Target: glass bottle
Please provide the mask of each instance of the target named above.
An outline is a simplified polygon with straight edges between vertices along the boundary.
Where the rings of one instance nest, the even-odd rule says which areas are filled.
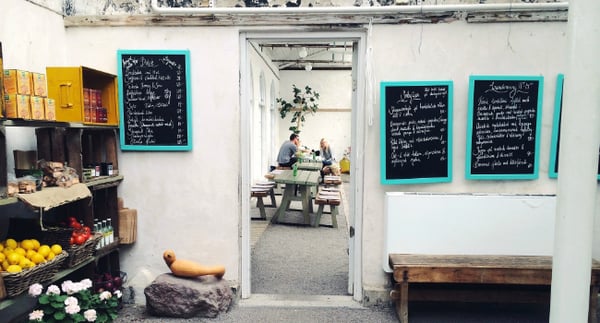
[[[114,229],[112,225],[112,219],[108,218],[110,219],[107,219],[107,224],[108,238],[109,244],[112,244],[114,241]]]

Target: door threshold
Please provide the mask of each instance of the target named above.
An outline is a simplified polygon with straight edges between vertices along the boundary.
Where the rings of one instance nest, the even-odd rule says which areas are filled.
[[[327,307],[344,308],[367,309],[357,302],[350,295],[302,295],[280,294],[251,294],[250,298],[238,300],[238,306],[243,307],[297,307],[299,308],[313,307],[329,308]]]

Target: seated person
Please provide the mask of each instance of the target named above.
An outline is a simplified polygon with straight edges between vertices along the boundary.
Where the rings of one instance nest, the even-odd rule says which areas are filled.
[[[323,167],[321,173],[323,175],[331,173],[331,171],[330,167],[333,163],[334,159],[332,150],[329,144],[325,138],[322,138],[320,142],[320,148],[319,155],[320,155],[322,159]]]
[[[299,136],[293,132],[289,137],[289,141],[284,142],[279,151],[277,159],[278,165],[280,167],[290,167],[297,162],[297,158],[296,154],[300,140]]]

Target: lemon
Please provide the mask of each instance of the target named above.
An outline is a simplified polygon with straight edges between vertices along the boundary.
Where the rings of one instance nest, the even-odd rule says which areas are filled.
[[[26,250],[30,250],[34,249],[34,244],[30,239],[26,239],[22,241],[21,242],[21,247]]]
[[[18,248],[14,249],[15,252],[23,256],[27,255],[26,254],[26,250],[20,247],[16,247]]]
[[[23,256],[18,253],[14,252],[12,252],[7,256],[7,260],[9,264],[13,265],[17,265],[23,257]]]
[[[0,251],[1,253],[4,249],[4,247],[3,243],[0,243]]]
[[[25,258],[22,258],[19,263],[18,265],[22,268],[29,268],[31,263],[32,263],[29,259]]]
[[[27,250],[26,254],[26,258],[31,259],[33,255],[37,254],[37,251],[36,251],[32,249],[33,250]]]
[[[58,254],[62,253],[62,249],[61,245],[57,244],[53,244],[50,248],[52,252],[56,255],[60,255]]]
[[[30,240],[33,244],[33,248],[34,250],[38,250],[39,249],[41,244],[40,243],[37,239],[30,239]]]
[[[7,260],[4,260],[2,263],[2,269],[5,270],[6,270],[10,265]]]
[[[10,248],[13,249],[17,248],[18,245],[16,240],[10,238],[5,241],[5,246]]]
[[[48,255],[46,256],[46,260],[50,261],[50,260],[54,259],[55,255],[54,252],[50,251]]]
[[[0,253],[0,263],[1,263],[6,260],[6,255],[5,257],[4,253]]]
[[[49,246],[47,245],[43,245],[39,247],[38,252],[40,254],[45,258],[49,254],[51,250]]]
[[[38,253],[36,253],[30,260],[36,265],[44,262],[45,260],[44,256]]]
[[[17,273],[21,271],[23,269],[18,265],[10,265],[6,270],[7,272],[12,273]]]

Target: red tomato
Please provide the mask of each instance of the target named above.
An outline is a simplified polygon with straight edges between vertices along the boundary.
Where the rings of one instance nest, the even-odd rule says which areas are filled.
[[[83,226],[83,231],[88,234],[91,234],[91,228],[87,226]]]
[[[84,236],[82,235],[78,235],[74,237],[74,240],[75,244],[81,245],[81,244],[85,243],[86,240]]]
[[[70,241],[69,243],[71,244],[69,245],[73,245],[75,242],[74,236],[71,236]]]
[[[75,222],[71,222],[70,225],[70,227],[77,229],[81,229],[82,227],[80,223],[76,221]]]

